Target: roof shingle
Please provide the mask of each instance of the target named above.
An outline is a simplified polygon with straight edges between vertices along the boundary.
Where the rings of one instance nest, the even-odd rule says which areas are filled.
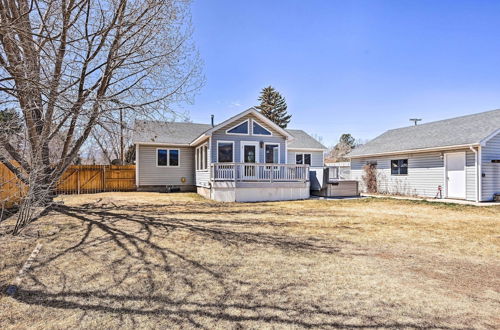
[[[366,144],[353,150],[349,156],[353,157],[396,152],[401,151],[408,151],[420,149],[435,148],[452,146],[477,144],[500,128],[500,109],[490,111],[443,120],[407,127],[389,130]]]

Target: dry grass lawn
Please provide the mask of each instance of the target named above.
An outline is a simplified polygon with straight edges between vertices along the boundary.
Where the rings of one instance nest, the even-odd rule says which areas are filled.
[[[45,215],[31,225],[18,238],[7,235],[13,223],[9,220],[0,224],[0,328],[184,328],[188,327],[221,328],[360,328],[379,327],[404,328],[500,328],[500,207],[473,207],[386,199],[328,200],[240,204],[226,204],[205,200],[194,194],[135,193],[109,193],[63,197],[64,204]],[[4,293],[38,242],[44,245],[16,295],[11,297]]]

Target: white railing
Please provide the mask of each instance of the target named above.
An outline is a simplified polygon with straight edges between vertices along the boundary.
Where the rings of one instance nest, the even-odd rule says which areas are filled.
[[[245,163],[211,163],[211,181],[248,181],[271,182],[305,182],[309,180],[309,165],[279,164]]]

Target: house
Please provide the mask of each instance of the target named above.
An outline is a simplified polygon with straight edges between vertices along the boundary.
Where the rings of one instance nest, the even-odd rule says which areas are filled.
[[[309,168],[323,167],[325,147],[320,143],[302,130],[283,129],[267,118],[254,108],[250,108],[216,125],[206,124],[148,121],[136,121],[134,132],[134,142],[136,146],[136,185],[139,191],[159,191],[167,188],[185,191],[196,191],[204,197],[220,201],[260,201],[301,199],[308,198],[310,193]]]
[[[491,201],[500,191],[500,109],[408,127],[390,130],[364,145],[353,150],[351,154],[351,178],[360,181],[361,189],[366,189],[363,183],[364,167],[368,164],[375,165],[378,189],[382,193],[461,199],[475,201]]]

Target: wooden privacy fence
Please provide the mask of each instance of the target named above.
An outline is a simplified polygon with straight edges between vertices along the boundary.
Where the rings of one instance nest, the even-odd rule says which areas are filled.
[[[75,194],[92,193],[114,191],[132,191],[136,189],[135,182],[135,165],[71,165],[63,174],[56,187],[56,193],[61,194]],[[8,168],[0,163],[0,209],[3,205],[10,207],[21,199],[25,188]]]
[[[135,165],[73,165],[66,170],[62,176],[55,191],[60,194],[70,194],[91,193],[111,191],[131,191],[136,189],[135,182]]]

